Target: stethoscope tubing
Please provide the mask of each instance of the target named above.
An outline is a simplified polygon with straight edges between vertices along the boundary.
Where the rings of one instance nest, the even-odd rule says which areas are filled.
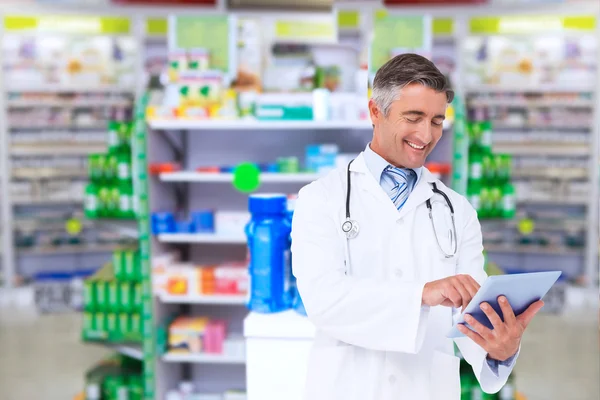
[[[435,194],[439,194],[444,198],[446,203],[449,208],[452,224],[452,231],[449,231],[451,244],[453,242],[453,250],[452,254],[446,253],[442,247],[438,237],[432,213],[432,205],[430,199],[426,199],[426,205],[437,245],[446,258],[450,258],[455,256],[457,252],[457,243],[458,241],[456,231],[454,207],[450,199],[442,190],[438,189],[436,183],[432,182],[432,190]],[[356,237],[358,230],[358,225],[356,221],[352,221],[350,211],[351,181],[351,165],[354,159],[348,163],[347,170],[347,187],[345,209],[346,218],[342,225],[342,231],[347,235],[346,246],[347,269],[349,265],[349,254],[348,239]]]

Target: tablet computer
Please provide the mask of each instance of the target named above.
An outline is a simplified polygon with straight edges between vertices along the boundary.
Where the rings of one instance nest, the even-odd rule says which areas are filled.
[[[524,312],[531,304],[543,298],[561,275],[561,271],[552,271],[550,272],[540,272],[491,276],[485,280],[483,284],[462,313],[457,321],[446,335],[449,338],[465,337],[466,336],[458,330],[458,324],[464,324],[468,329],[474,330],[464,320],[465,314],[469,314],[486,327],[493,329],[493,326],[486,315],[480,308],[481,303],[485,302],[489,303],[500,317],[503,321],[503,315],[498,301],[498,297],[504,295],[508,300],[514,312],[517,316]]]

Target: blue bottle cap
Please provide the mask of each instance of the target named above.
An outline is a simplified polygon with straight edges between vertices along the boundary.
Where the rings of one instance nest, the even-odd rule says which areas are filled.
[[[282,214],[286,213],[287,209],[287,197],[283,194],[254,194],[249,196],[249,211],[253,214]]]

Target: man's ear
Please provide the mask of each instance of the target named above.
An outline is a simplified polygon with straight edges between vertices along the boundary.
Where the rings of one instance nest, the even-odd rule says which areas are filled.
[[[369,99],[369,110],[371,119],[373,126],[377,124],[383,117],[383,115],[379,109],[377,105],[373,99]]]

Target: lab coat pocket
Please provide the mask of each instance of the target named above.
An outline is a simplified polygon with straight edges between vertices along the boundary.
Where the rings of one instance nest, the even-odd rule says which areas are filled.
[[[352,389],[352,380],[348,378],[348,366],[352,356],[352,350],[351,346],[345,345],[330,345],[326,346],[317,346],[313,348],[310,355],[307,376],[307,385],[305,393],[304,400],[344,400],[351,397]]]
[[[459,368],[460,370],[460,359],[456,356],[439,351],[434,351],[433,360],[430,375],[430,400],[460,400],[461,396]]]

